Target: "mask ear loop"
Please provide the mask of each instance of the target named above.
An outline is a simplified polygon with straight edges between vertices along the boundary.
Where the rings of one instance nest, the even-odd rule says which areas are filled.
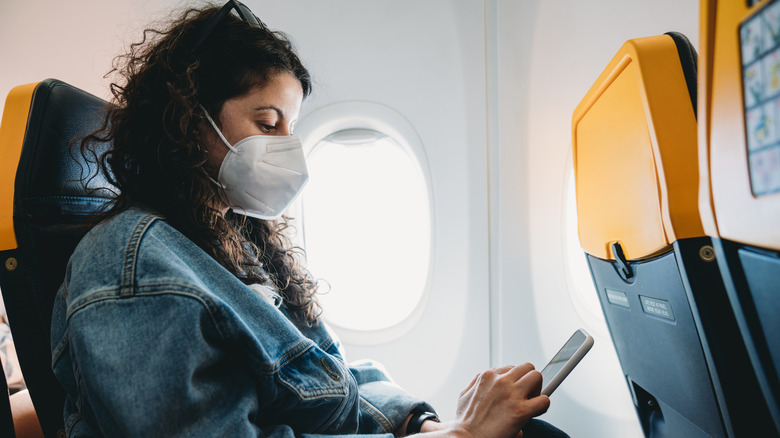
[[[218,187],[222,189],[225,189],[225,185],[220,182],[212,177],[212,176],[207,174],[207,178],[214,184]]]
[[[213,120],[206,109],[201,105],[199,105],[207,119],[223,142],[232,152],[237,153],[237,150],[232,146],[231,146]],[[209,175],[207,175],[209,180],[215,184],[220,188],[225,189],[225,185],[220,182]]]
[[[221,131],[217,126],[208,112],[202,105],[199,105],[206,117],[209,122],[225,145],[234,153],[238,153],[237,149],[232,146],[226,139]]]

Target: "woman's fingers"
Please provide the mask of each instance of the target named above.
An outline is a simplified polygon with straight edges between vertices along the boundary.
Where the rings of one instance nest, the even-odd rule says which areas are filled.
[[[494,368],[478,374],[461,394],[457,409],[457,422],[474,435],[507,438],[522,438],[522,427],[532,418],[544,412],[549,408],[550,402],[549,397],[540,395],[542,380],[541,374],[535,370],[533,364],[526,363],[519,365]]]
[[[524,388],[527,388],[527,393],[529,398],[538,396],[541,392],[543,380],[542,375],[539,371],[531,370],[518,379],[517,383]]]
[[[517,380],[521,378],[528,373],[535,369],[534,365],[529,363],[524,363],[519,365],[511,367],[506,367],[509,368],[506,372],[506,374],[513,377]]]

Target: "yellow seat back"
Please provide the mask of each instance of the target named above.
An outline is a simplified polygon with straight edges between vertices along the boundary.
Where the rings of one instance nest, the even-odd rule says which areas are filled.
[[[613,243],[619,242],[628,260],[643,259],[668,251],[674,240],[704,235],[698,211],[697,131],[695,114],[682,66],[677,56],[669,56],[670,52],[677,53],[676,45],[669,35],[630,40],[625,43],[576,108],[572,124],[573,153],[580,238],[583,249],[590,254],[603,259],[616,259],[611,248]]]
[[[767,40],[758,54],[748,53],[758,48],[764,38],[773,32],[780,32],[780,3],[764,2],[750,9],[745,1],[715,2],[711,0],[703,0],[701,4],[702,18],[702,48],[704,73],[700,80],[702,117],[700,152],[703,181],[700,201],[707,235],[780,252],[780,128],[780,108],[771,97],[780,91],[780,57]],[[748,34],[761,31],[754,25],[761,21],[776,28],[754,35],[755,43]],[[758,86],[758,100],[749,92],[743,95],[743,74],[747,88]],[[747,141],[758,136],[774,138],[769,140]],[[755,55],[764,59],[756,63],[750,62]],[[746,49],[744,66],[741,54],[743,45]],[[746,77],[756,73],[764,77],[752,78]]]

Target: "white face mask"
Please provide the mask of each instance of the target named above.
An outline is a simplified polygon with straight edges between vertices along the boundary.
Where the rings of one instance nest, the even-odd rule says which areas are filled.
[[[205,109],[201,107],[210,123],[229,150],[223,161],[218,174],[218,181],[224,189],[229,207],[239,213],[267,220],[278,218],[300,193],[308,180],[308,172],[299,136],[284,136],[256,135],[245,138],[231,146]]]

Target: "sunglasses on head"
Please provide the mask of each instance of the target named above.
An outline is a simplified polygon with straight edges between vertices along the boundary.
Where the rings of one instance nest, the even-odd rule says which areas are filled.
[[[249,8],[242,3],[236,0],[230,0],[211,17],[207,20],[201,29],[197,39],[191,51],[196,51],[213,31],[217,24],[223,20],[232,10],[235,10],[240,18],[253,26],[261,28],[266,28],[265,24],[255,16]]]

